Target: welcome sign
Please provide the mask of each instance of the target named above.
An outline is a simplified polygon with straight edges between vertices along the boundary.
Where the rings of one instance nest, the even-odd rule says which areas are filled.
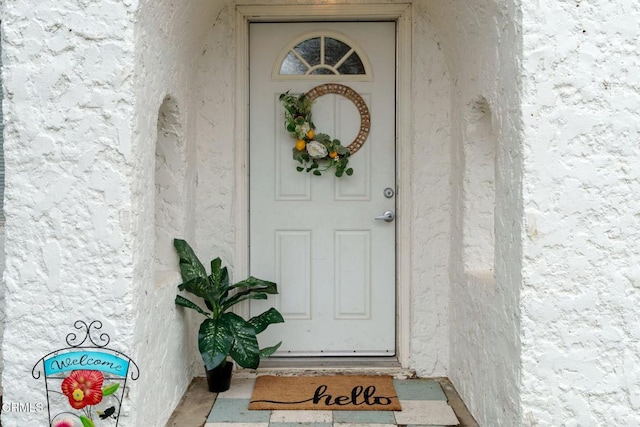
[[[130,358],[121,352],[107,347],[111,339],[108,334],[99,332],[103,324],[99,321],[94,321],[88,324],[79,320],[74,323],[74,327],[82,333],[69,333],[66,338],[67,347],[50,352],[39,360],[33,368],[32,374],[35,379],[44,378],[49,426],[56,427],[80,426],[84,427],[113,426],[117,427],[127,387],[128,380],[136,380],[139,376],[138,366]]]
[[[91,351],[78,351],[74,352],[65,353],[54,356],[44,362],[45,375],[51,375],[74,370],[96,370],[116,375],[123,376],[127,373],[129,366],[129,361],[110,353]]]
[[[401,407],[393,383],[393,379],[389,376],[338,375],[337,376],[296,377],[261,376],[257,379],[249,406],[249,410],[276,410],[280,409],[293,410],[366,410],[400,411]]]

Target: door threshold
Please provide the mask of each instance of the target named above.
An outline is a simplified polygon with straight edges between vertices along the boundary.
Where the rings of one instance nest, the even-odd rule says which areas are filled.
[[[255,370],[249,369],[238,369],[233,374],[239,378],[252,378],[264,375],[278,375],[282,376],[307,375],[313,376],[324,375],[390,375],[397,379],[406,379],[416,377],[415,370],[402,368],[396,357],[273,357],[261,361],[259,368]]]

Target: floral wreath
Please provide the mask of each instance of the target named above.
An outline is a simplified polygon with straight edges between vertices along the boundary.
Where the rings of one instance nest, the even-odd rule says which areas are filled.
[[[335,167],[335,176],[340,177],[345,174],[349,176],[353,175],[353,169],[348,166],[349,157],[360,149],[364,144],[368,135],[370,126],[370,115],[365,102],[357,92],[346,86],[339,84],[323,84],[297,96],[293,95],[287,91],[279,96],[285,110],[285,128],[296,141],[295,145],[292,150],[294,160],[298,161],[301,165],[296,168],[300,173],[304,171],[319,176],[324,172]],[[316,133],[311,111],[313,103],[317,98],[328,93],[339,94],[346,97],[354,103],[360,114],[361,121],[359,133],[349,146],[343,146],[338,139],[332,139],[329,135],[322,133]]]

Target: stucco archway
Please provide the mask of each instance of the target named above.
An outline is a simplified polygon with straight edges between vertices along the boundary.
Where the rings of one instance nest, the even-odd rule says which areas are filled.
[[[513,285],[519,270],[518,250],[508,236],[517,233],[520,201],[518,186],[521,157],[505,154],[519,151],[517,118],[518,92],[514,90],[504,97],[505,88],[518,83],[516,58],[520,48],[518,36],[515,4],[489,2],[472,5],[465,3],[428,5],[417,1],[412,6],[412,89],[409,145],[412,155],[407,164],[412,185],[411,256],[407,266],[411,280],[411,309],[409,366],[422,375],[445,375],[453,377],[480,420],[515,420],[520,415],[513,402],[518,390],[518,343],[505,339],[504,323],[509,325],[509,336],[517,336],[518,319],[510,316],[518,311],[518,287]],[[461,180],[465,166],[456,160],[457,153],[465,148],[466,106],[479,97],[484,98],[491,111],[489,119],[497,141],[494,155],[495,177],[495,222],[494,249],[500,260],[493,274],[494,298],[485,296],[486,289],[469,286],[469,278],[464,273],[464,230],[457,225],[464,209],[471,201],[463,195]],[[242,124],[232,128],[222,117],[232,118],[232,110],[218,100],[235,100],[234,111],[245,101],[227,85],[234,73],[228,48],[237,38],[230,25],[232,18],[236,19],[233,29],[238,30],[236,11],[231,7],[222,9],[206,40],[212,40],[200,62],[201,108],[197,113],[208,119],[198,122],[200,164],[228,165],[233,158],[237,168],[237,151],[244,140]],[[214,167],[198,170],[206,182],[216,182],[222,191],[207,191],[204,186],[198,194],[199,225],[212,220],[215,224],[199,229],[213,253],[221,253],[236,266],[243,263],[237,249],[244,240],[242,227],[230,225],[229,218],[236,214],[237,200],[245,196],[230,175],[237,173],[226,167]],[[487,298],[499,307],[494,315],[487,316],[482,307],[473,302],[479,298]],[[492,348],[504,353],[499,364],[494,362],[490,353],[480,357],[473,353],[479,348]],[[496,33],[494,19],[504,23],[504,33]],[[481,392],[483,380],[491,383],[492,393]],[[497,383],[489,378],[504,377],[505,366],[507,381]],[[502,50],[495,50],[499,40]],[[494,401],[488,396],[501,396]],[[236,46],[236,54],[244,52]],[[513,141],[514,147],[503,141]]]

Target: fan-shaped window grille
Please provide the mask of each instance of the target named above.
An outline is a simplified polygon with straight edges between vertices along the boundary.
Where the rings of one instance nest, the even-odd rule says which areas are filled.
[[[333,76],[337,80],[371,80],[369,61],[363,51],[351,40],[342,34],[335,32],[325,31],[304,34],[291,42],[279,55],[274,68],[273,77],[279,79],[297,78],[331,80]]]

